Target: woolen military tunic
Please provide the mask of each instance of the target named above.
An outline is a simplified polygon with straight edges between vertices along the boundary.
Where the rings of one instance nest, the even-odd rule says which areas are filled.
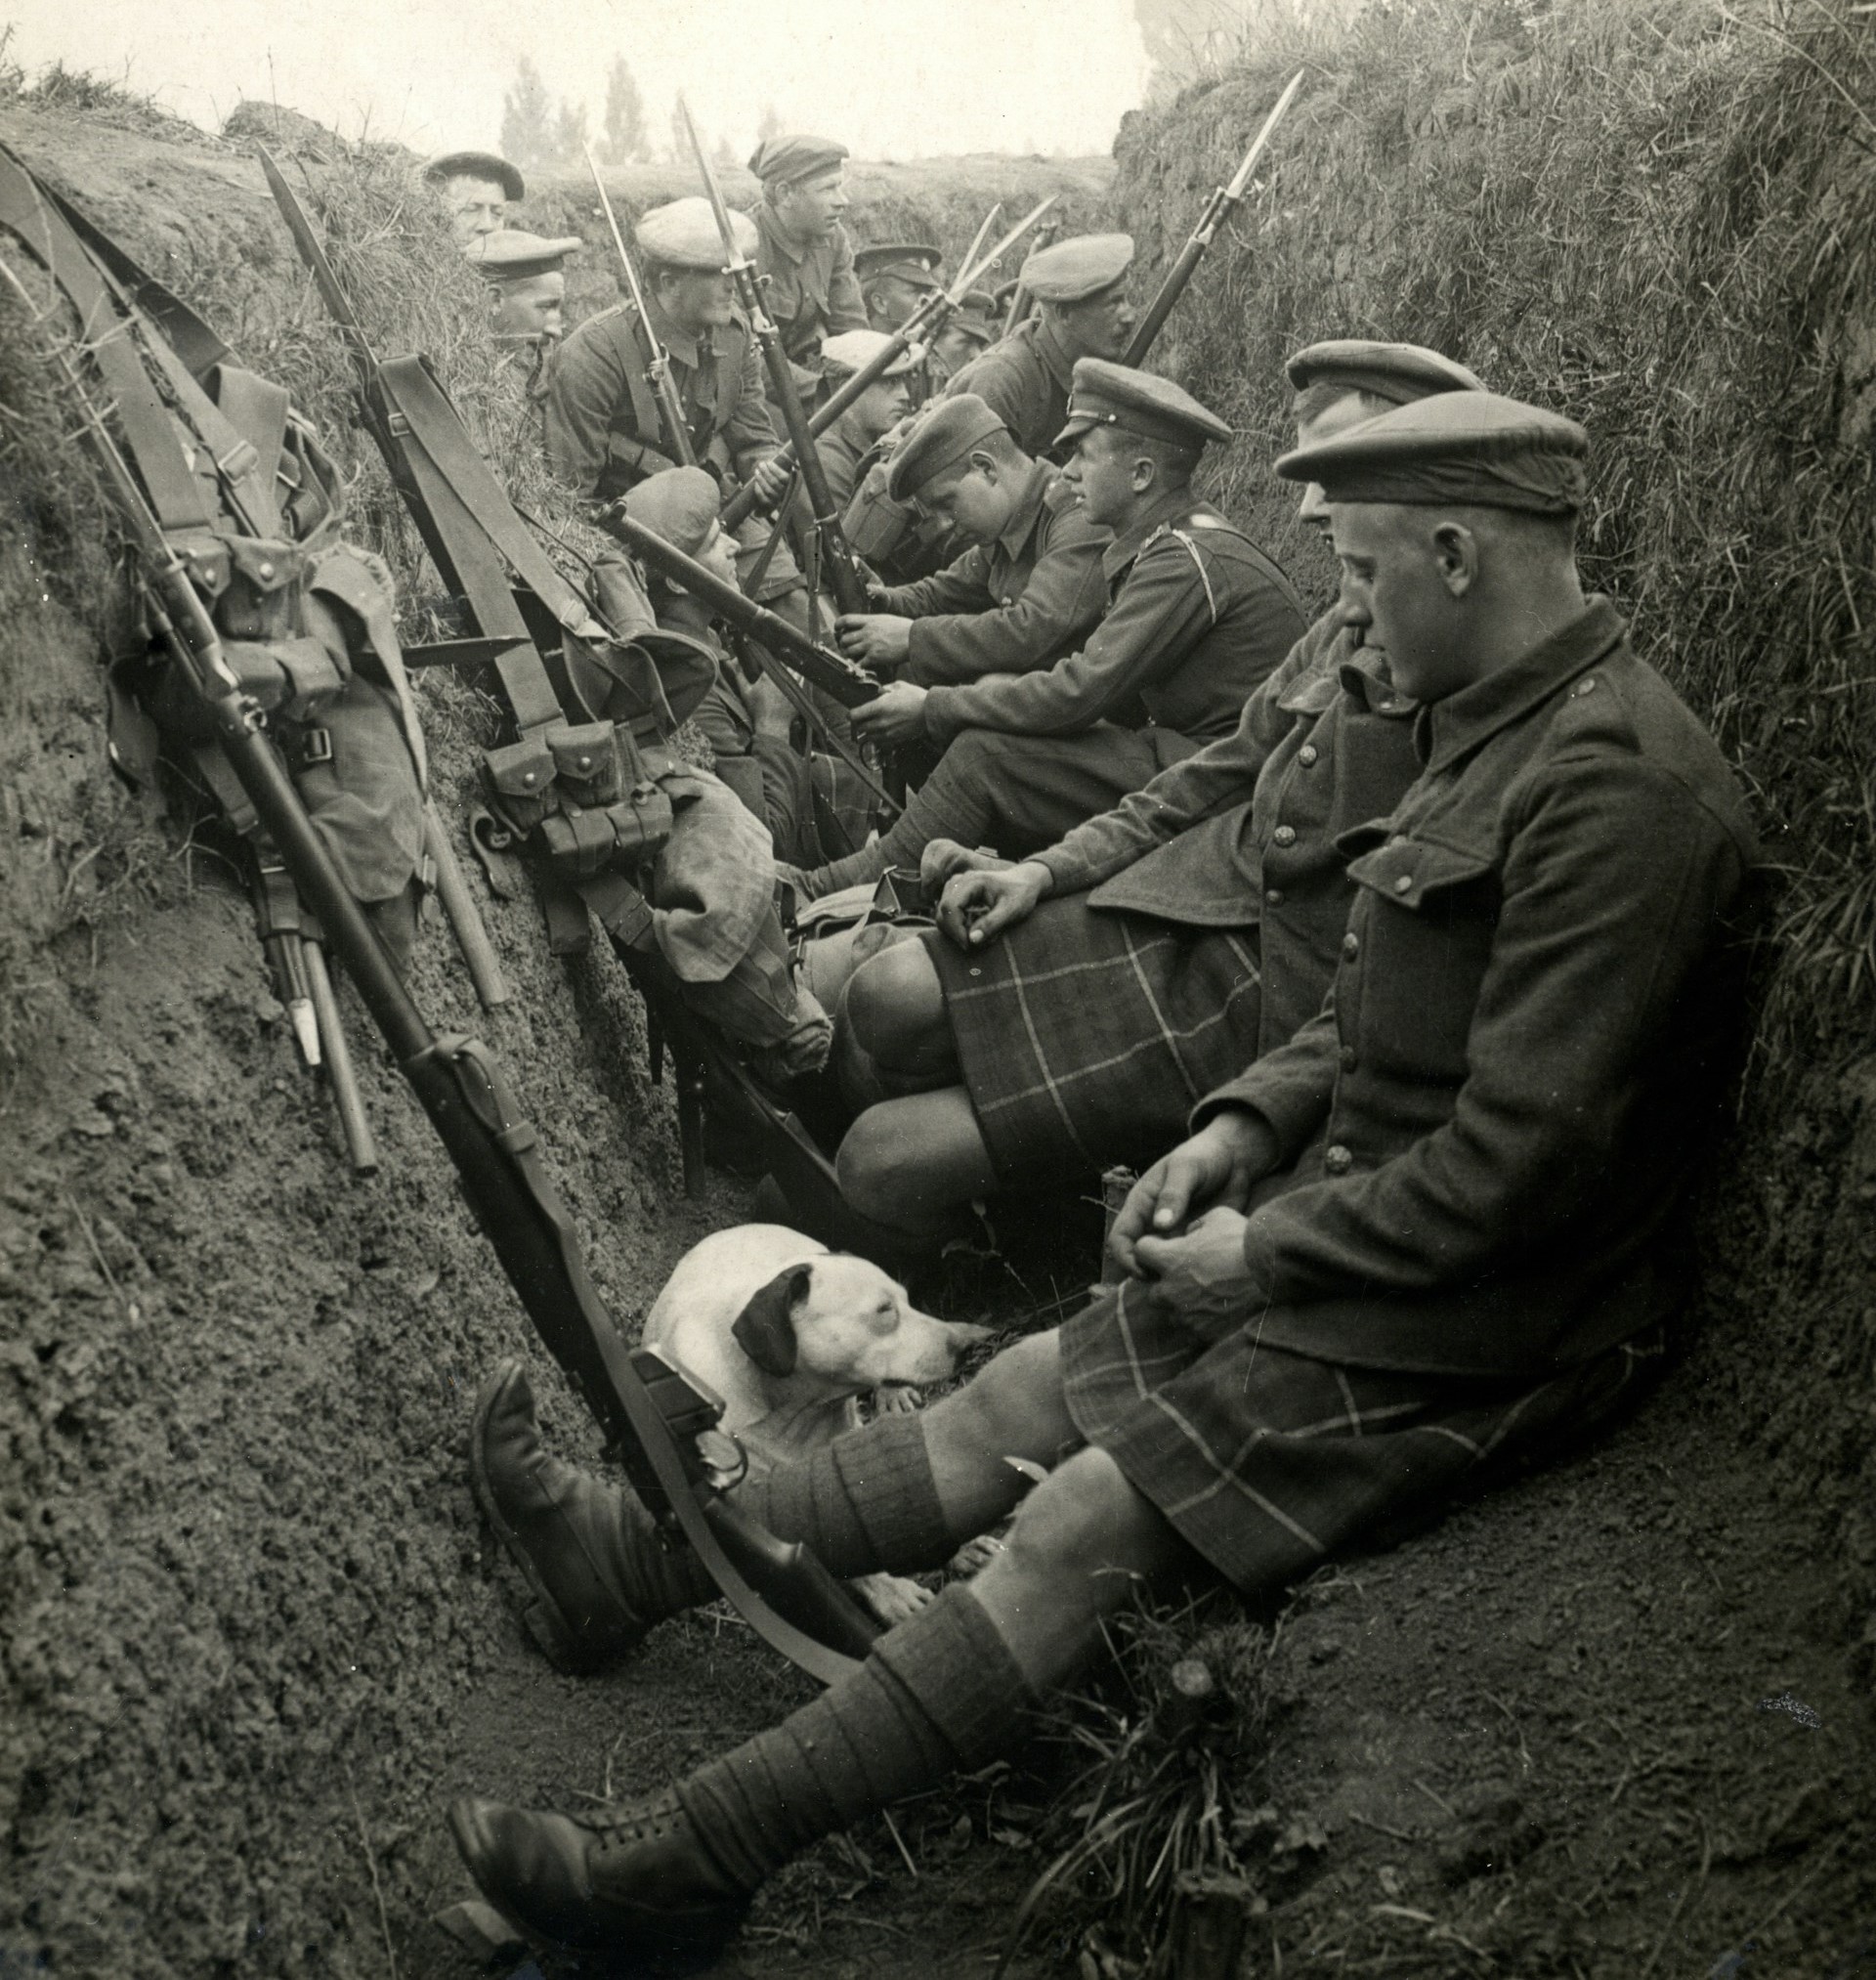
[[[557,476],[584,496],[609,500],[649,476],[674,464],[638,350],[635,308],[627,302],[589,319],[563,341],[548,376],[543,408],[547,458]],[[649,306],[651,323],[670,358],[670,374],[699,460],[742,476],[779,444],[763,389],[761,363],[746,320],[737,312],[730,323],[694,337],[675,326],[654,301]]]
[[[1020,449],[1036,457],[1051,453],[1066,421],[1074,360],[1042,316],[1030,318],[968,362],[946,383],[945,397],[971,393],[981,398],[1012,433]]]
[[[1253,1109],[1271,1126],[1286,1166],[1256,1190],[1244,1236],[1250,1290],[1207,1313],[1135,1282],[1062,1329],[1066,1395],[1077,1423],[1197,1548],[1241,1584],[1268,1583],[1411,1501],[1440,1495],[1488,1459],[1593,1416],[1688,1295],[1690,1273],[1679,1217],[1722,1102],[1739,990],[1727,936],[1757,850],[1737,785],[1710,735],[1629,646],[1622,619],[1600,599],[1549,639],[1415,718],[1423,771],[1390,815],[1343,837],[1357,889],[1326,1008],[1296,1037],[1206,1099],[1194,1124],[1228,1106]]]
[[[1099,623],[1107,602],[1107,578],[1101,562],[1112,533],[1088,521],[1079,502],[1065,500],[1059,470],[1035,461],[1004,529],[995,542],[973,546],[946,569],[918,581],[888,590],[876,603],[877,611],[911,618],[907,659],[899,677],[924,686],[971,682],[988,673],[1022,673],[1075,651]]]
[[[794,370],[796,387],[806,404],[820,379],[820,348],[825,338],[870,325],[854,268],[852,242],[843,225],[836,221],[830,238],[804,246],[789,239],[781,229],[765,196],[749,210],[758,235],[757,270],[765,284],[764,301]]]

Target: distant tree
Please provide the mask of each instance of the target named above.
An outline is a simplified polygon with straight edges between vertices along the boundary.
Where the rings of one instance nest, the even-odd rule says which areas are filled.
[[[553,158],[564,166],[584,168],[584,150],[588,137],[588,113],[585,104],[564,101],[559,107],[555,116],[553,136]]]
[[[609,71],[600,151],[604,162],[615,166],[643,161],[650,157],[651,146],[641,93],[622,56],[615,59]]]
[[[519,59],[514,87],[504,94],[501,133],[502,152],[525,172],[551,161],[557,144],[550,100],[536,65],[526,54]]]
[[[682,163],[689,160],[692,155],[689,138],[682,113],[674,101],[669,119],[670,141],[669,158],[673,161]]]
[[[740,162],[727,136],[719,134],[712,149],[714,161],[719,168],[735,168]]]
[[[783,134],[785,127],[783,119],[775,104],[771,102],[765,104],[761,111],[756,131],[757,146]]]

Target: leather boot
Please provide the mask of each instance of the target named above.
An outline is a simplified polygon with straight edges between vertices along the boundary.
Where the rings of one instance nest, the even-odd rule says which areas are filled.
[[[567,1949],[606,1948],[628,1971],[670,1972],[708,1961],[739,1928],[750,1897],[720,1872],[672,1789],[661,1794],[573,1818],[466,1797],[451,1804],[448,1820],[460,1853],[485,1898],[530,1939]]]
[[[599,1483],[551,1455],[541,1443],[531,1386],[522,1362],[509,1359],[491,1375],[478,1392],[470,1443],[472,1484],[477,1501],[531,1590],[523,1621],[557,1669],[588,1673],[619,1659],[660,1619],[714,1596],[714,1586],[682,1539],[664,1536],[628,1487]]]

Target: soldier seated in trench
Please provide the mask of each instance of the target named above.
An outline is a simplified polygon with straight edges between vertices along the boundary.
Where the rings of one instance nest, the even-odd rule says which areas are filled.
[[[1727,926],[1757,852],[1737,784],[1711,736],[1633,649],[1613,605],[1582,591],[1573,549],[1588,436],[1552,412],[1482,393],[1450,392],[1405,406],[1283,458],[1278,472],[1325,491],[1349,622],[1386,650],[1396,688],[1414,700],[1419,776],[1390,814],[1343,837],[1356,887],[1326,1006],[1296,1037],[1200,1102],[1187,1140],[1140,1178],[1113,1232],[1128,1278],[1059,1328],[1024,1339],[926,1413],[880,1418],[739,1492],[747,1511],[840,1573],[925,1571],[1014,1511],[1005,1550],[878,1640],[860,1667],[773,1728],[643,1798],[569,1816],[463,1799],[449,1819],[482,1892],[533,1939],[637,1957],[708,1952],[735,1933],[754,1890],[799,1849],[875,1810],[1005,1755],[1100,1646],[1102,1620],[1145,1584],[1221,1577],[1249,1597],[1275,1594],[1336,1551],[1577,1439],[1626,1406],[1660,1361],[1689,1285],[1684,1197],[1715,1120],[1736,999]],[[584,1478],[541,1447],[523,1370],[512,1363],[484,1388],[474,1436],[481,1491],[533,1583],[591,1657],[625,1652],[656,1619],[714,1592],[693,1560],[667,1550],[630,1492]],[[1054,1469],[1032,1491],[1010,1455]]]
[[[1150,1161],[1178,1138],[1187,1108],[1203,1094],[1298,1031],[1322,1006],[1354,888],[1335,844],[1341,833],[1390,810],[1416,775],[1412,701],[1393,686],[1384,653],[1345,623],[1338,603],[1322,615],[1247,702],[1235,731],[1165,770],[1139,791],[1012,869],[943,840],[925,849],[929,880],[946,879],[938,933],[901,940],[858,968],[841,1008],[836,1052],[851,1099],[868,1104],[840,1147],[843,1192],[890,1250],[909,1249],[948,1228],[950,1212],[991,1191]],[[1299,446],[1309,448],[1395,406],[1439,392],[1480,389],[1471,371],[1419,346],[1338,339],[1300,350],[1287,364]],[[1329,512],[1317,486],[1304,489],[1298,519],[1326,538]]]

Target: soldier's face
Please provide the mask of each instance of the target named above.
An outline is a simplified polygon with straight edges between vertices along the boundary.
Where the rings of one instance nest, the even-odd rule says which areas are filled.
[[[1115,361],[1125,356],[1137,318],[1122,282],[1109,289],[1078,303],[1059,305],[1059,317],[1065,340],[1074,355]]]
[[[1127,437],[1108,427],[1093,427],[1078,437],[1062,477],[1077,491],[1087,519],[1104,527],[1117,527],[1127,521],[1140,489],[1140,460]]]
[[[878,438],[910,411],[912,400],[910,376],[902,373],[896,376],[874,380],[856,404],[857,423],[870,437]]]
[[[942,474],[918,493],[918,507],[949,524],[957,536],[972,543],[986,544],[996,540],[1007,525],[1013,503],[1014,488],[998,461],[987,454],[971,454],[961,472]]]
[[[710,534],[698,555],[697,561],[726,583],[734,586],[737,582],[737,547],[734,539],[716,524],[712,524]]]
[[[1342,573],[1339,605],[1344,623],[1360,632],[1363,643],[1385,647],[1396,686],[1416,700],[1435,701],[1471,682],[1462,604],[1471,585],[1470,534],[1433,507],[1346,502],[1331,504],[1331,527]]]
[[[505,227],[508,203],[503,187],[497,182],[456,175],[445,181],[442,190],[442,200],[454,239],[462,246]]]
[[[776,216],[794,238],[807,242],[830,238],[840,217],[850,203],[842,172],[838,168],[788,186],[772,200]]]
[[[897,277],[883,277],[875,280],[868,288],[866,300],[872,326],[882,331],[893,331],[906,322],[922,298],[922,292]]]
[[[565,276],[555,272],[503,285],[498,292],[492,316],[492,328],[497,337],[539,340],[560,338],[564,330]]]
[[[710,327],[727,324],[731,320],[734,291],[730,277],[725,273],[706,270],[684,270],[667,275],[660,284],[659,298],[667,315],[681,329],[693,334]]]
[[[976,353],[981,346],[969,333],[949,325],[932,342],[930,355],[934,366],[946,376],[955,375]]]
[[[1309,420],[1299,422],[1297,432],[1299,449],[1325,443],[1385,409],[1377,402],[1370,402],[1357,393],[1349,392]],[[1329,536],[1332,517],[1320,484],[1306,484],[1299,509],[1299,519],[1325,537]]]

